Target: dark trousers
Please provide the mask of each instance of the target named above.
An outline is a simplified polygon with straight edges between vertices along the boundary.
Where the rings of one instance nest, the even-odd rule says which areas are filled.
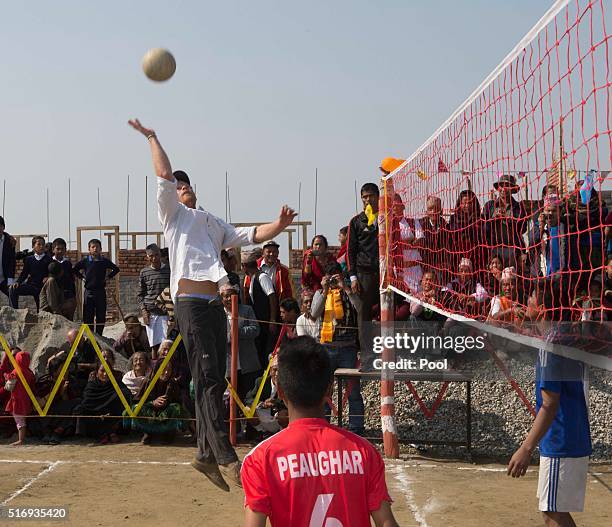
[[[105,325],[107,306],[106,292],[104,289],[98,290],[89,290],[85,290],[83,305],[83,322],[89,325],[90,329],[102,336]],[[96,323],[94,324],[94,317]]]
[[[215,461],[219,464],[226,464],[239,460],[229,440],[228,428],[223,418],[224,412],[223,397],[226,387],[225,377],[226,361],[227,319],[222,305],[218,299],[211,301],[194,298],[179,298],[175,305],[176,316],[182,337],[185,344],[194,387],[198,449],[197,460],[208,462]]]
[[[360,285],[361,291],[360,295],[361,305],[358,310],[358,320],[361,366],[366,369],[371,366],[371,362],[374,360],[373,347],[373,337],[372,308],[380,302],[380,286],[378,273],[365,273],[357,270],[357,277]]]
[[[11,306],[15,309],[19,309],[19,296],[31,296],[34,298],[38,312],[39,306],[39,297],[41,289],[34,285],[27,283],[22,283],[16,287],[9,289],[9,298]]]
[[[346,389],[349,390],[348,400],[349,412],[349,430],[356,432],[362,432],[364,428],[364,403],[361,392],[361,388],[359,379],[352,379],[346,384]],[[357,361],[357,347],[352,344],[341,347],[325,345],[331,360],[333,370],[341,368],[355,368]]]

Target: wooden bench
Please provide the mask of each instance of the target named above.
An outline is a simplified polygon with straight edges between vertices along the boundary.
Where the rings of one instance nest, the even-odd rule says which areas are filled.
[[[447,370],[429,372],[417,371],[411,372],[403,371],[394,373],[394,382],[409,382],[419,381],[448,383],[453,382],[466,383],[466,426],[465,441],[440,440],[404,439],[399,442],[406,443],[440,445],[465,446],[470,454],[471,450],[471,383],[474,376],[470,373]],[[337,386],[338,426],[343,427],[343,384],[352,380],[381,381],[381,371],[365,372],[360,372],[356,369],[339,368],[335,372]]]

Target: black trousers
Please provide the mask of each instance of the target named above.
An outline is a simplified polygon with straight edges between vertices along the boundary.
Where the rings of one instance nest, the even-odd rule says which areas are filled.
[[[4,293],[8,298],[9,294],[8,283],[6,279],[1,282],[0,283],[0,292]]]
[[[228,427],[224,420],[223,394],[226,388],[225,374],[226,364],[227,319],[221,302],[217,299],[210,301],[203,299],[178,297],[175,306],[177,320],[186,350],[194,386],[198,451],[197,458],[201,461],[210,462],[215,461],[219,464],[227,464],[238,460],[236,453],[230,443],[229,438]]]
[[[39,306],[39,297],[41,289],[33,285],[26,282],[19,285],[15,288],[9,288],[9,298],[11,306],[15,309],[19,309],[19,296],[31,296],[34,298],[38,312]]]
[[[91,330],[96,332],[102,336],[105,325],[107,306],[106,290],[102,289],[100,290],[85,290],[83,305],[83,322],[89,325]],[[94,326],[94,317],[96,322]]]
[[[362,272],[358,270],[357,275],[361,290],[360,295],[361,305],[358,311],[358,320],[360,351],[360,361],[362,367],[371,367],[371,364],[374,359],[373,344],[374,330],[372,320],[372,310],[374,306],[380,302],[380,281],[378,273]]]

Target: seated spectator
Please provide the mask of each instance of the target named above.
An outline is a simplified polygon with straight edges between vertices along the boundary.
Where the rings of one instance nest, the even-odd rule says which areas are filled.
[[[348,271],[347,260],[348,238],[348,226],[344,226],[339,230],[338,239],[340,249],[337,255],[336,260],[341,266],[343,273],[345,273]]]
[[[53,261],[49,264],[49,275],[40,292],[40,311],[42,311],[65,316],[67,312],[67,307],[65,303],[64,293],[62,279],[63,273],[63,269],[60,263]]]
[[[411,301],[410,306],[411,320],[433,321],[437,322],[446,320],[446,317],[428,307],[423,305],[422,302],[435,306],[441,306],[441,290],[439,280],[435,272],[429,270],[425,270],[422,277],[421,284],[421,290],[416,296],[419,301]]]
[[[491,322],[498,321],[507,323],[511,325],[522,322],[525,318],[525,306],[520,301],[520,294],[517,283],[516,271],[513,267],[503,269],[501,283],[501,294],[495,296],[492,300],[489,315],[487,321]]]
[[[135,352],[140,351],[150,354],[151,350],[148,339],[146,329],[140,322],[136,315],[126,315],[124,321],[126,328],[119,338],[113,343],[113,351],[121,353],[127,357],[131,357]]]
[[[340,368],[356,368],[358,363],[358,334],[357,325],[358,315],[356,306],[359,302],[358,298],[344,282],[340,265],[336,262],[332,262],[325,268],[325,275],[322,281],[322,289],[316,292],[313,298],[311,310],[314,318],[321,321],[319,340],[326,348],[332,361],[333,370]],[[359,380],[355,380],[348,388],[349,393],[348,397],[349,405],[349,428],[356,433],[363,433],[364,427],[364,404]]]
[[[311,305],[314,292],[307,290],[303,290],[301,297],[302,301],[301,308],[301,313],[296,322],[296,334],[299,336],[306,335],[318,339],[320,330],[318,321],[313,318],[311,312]]]
[[[291,298],[286,298],[280,302],[280,317],[283,324],[283,328],[285,328],[285,332],[286,338],[294,338],[296,336],[296,325],[297,319],[300,314],[300,310],[299,305],[295,299]]]
[[[149,444],[157,436],[165,443],[173,443],[177,431],[182,430],[185,416],[181,406],[179,385],[173,374],[173,361],[170,360],[159,377],[141,409],[139,416],[146,417],[154,419],[141,419],[125,417],[124,424],[130,426],[132,430],[144,433],[140,443]],[[152,382],[155,375],[164,361],[159,361],[154,369],[150,371],[145,382],[136,398],[140,400]]]
[[[95,374],[88,382],[84,389],[82,401],[75,409],[75,415],[87,415],[93,417],[79,417],[77,423],[77,433],[89,437],[99,439],[101,444],[106,444],[110,441],[117,444],[120,440],[117,434],[122,422],[116,417],[107,417],[111,416],[120,416],[124,409],[123,405],[109,378],[103,365],[98,363]],[[130,403],[131,393],[119,377],[117,383],[126,400]],[[92,416],[106,416],[102,419]]]
[[[123,375],[122,380],[123,384],[129,389],[135,402],[139,402],[137,396],[146,380],[151,367],[151,359],[147,353],[139,351],[132,355],[129,362],[129,370]]]
[[[546,265],[545,276],[549,277],[556,273],[567,270],[568,252],[565,221],[561,214],[562,203],[557,194],[548,192],[544,198],[544,208],[539,220],[540,237],[542,245],[542,252]]]
[[[482,313],[480,307],[487,297],[487,293],[483,286],[476,279],[472,263],[468,258],[462,258],[459,264],[457,276],[452,281],[448,283],[445,289],[447,294],[445,300],[445,304],[451,311],[469,316],[475,316]]]
[[[488,296],[492,297],[501,294],[501,280],[503,268],[503,263],[501,258],[497,256],[493,256],[489,262],[487,267],[487,271],[484,277],[484,286]]]
[[[485,260],[482,246],[484,242],[483,223],[481,216],[481,208],[480,203],[475,193],[470,190],[463,190],[459,194],[454,211],[449,220],[449,235],[450,245],[452,249],[451,268],[452,270],[456,269],[462,258],[466,258],[470,260],[474,269],[480,270],[484,265]]]
[[[195,410],[194,399],[191,398],[190,393],[191,373],[184,345],[181,339],[172,357],[173,367],[173,377],[179,385],[182,408],[187,411],[191,416],[195,416]],[[173,340],[166,339],[162,342],[158,351],[158,357],[153,363],[155,367],[159,363],[166,357],[174,343]]]
[[[149,266],[141,270],[139,280],[140,286],[138,296],[142,318],[145,326],[148,343],[153,350],[157,350],[161,342],[166,338],[167,330],[168,317],[167,313],[156,305],[156,300],[165,288],[169,287],[170,283],[170,267],[162,264],[160,250],[156,244],[149,244],[146,249],[146,255]]]
[[[255,341],[260,331],[259,325],[255,319],[255,314],[251,306],[245,305],[238,305],[238,373],[236,391],[241,400],[253,386],[255,381],[261,374],[263,366],[259,360]],[[231,346],[232,316],[231,306],[233,296],[238,295],[238,288],[227,283],[220,287],[220,295],[228,321],[227,344],[227,360],[225,377],[231,380]]]
[[[16,264],[15,248],[16,240],[5,231],[5,223],[4,218],[0,215],[0,291],[8,297],[9,295],[9,289],[15,281],[15,262]]]
[[[81,392],[75,374],[77,370],[69,368],[64,376],[61,384],[54,397],[48,412],[48,416],[43,419],[38,419],[36,423],[40,429],[43,442],[52,445],[59,444],[63,438],[74,435],[76,427],[76,419],[72,417],[65,417],[72,415],[76,407],[80,402]],[[62,368],[69,355],[65,352],[61,351],[47,359],[47,372],[36,381],[35,393],[41,407],[45,406],[58,378]]]
[[[4,374],[5,388],[7,383],[13,386],[8,389],[10,396],[4,411],[12,414],[18,431],[18,440],[10,444],[13,446],[19,446],[25,444],[26,440],[26,430],[27,426],[26,417],[32,412],[33,406],[32,402],[15,368],[11,372]],[[30,370],[30,354],[26,351],[19,350],[14,356],[15,360],[26,383],[32,388],[34,387],[35,379],[34,373]]]
[[[252,307],[261,330],[255,342],[258,352],[259,364],[267,364],[269,355],[275,344],[278,331],[276,324],[279,314],[278,298],[270,277],[259,269],[255,255],[243,254],[242,266],[245,273],[245,284],[243,289],[244,299],[244,304]]]
[[[517,193],[521,187],[516,183],[516,179],[513,175],[504,174],[499,177],[498,181],[494,183],[494,188],[497,192],[497,198],[492,199],[484,205],[483,212],[485,240],[486,244],[492,248],[490,257],[500,257],[503,267],[515,267],[517,255],[524,247],[522,236],[526,228],[526,212],[523,203],[515,200],[512,195]]]
[[[321,288],[321,280],[324,275],[324,270],[326,266],[333,258],[328,252],[328,242],[324,235],[317,235],[312,239],[311,248],[306,251],[303,257],[301,282],[302,288],[312,290],[313,292]]]
[[[393,262],[393,266],[395,277],[399,280],[403,280],[407,288],[409,293],[414,294],[418,293],[423,272],[421,264],[422,260],[420,252],[416,247],[424,238],[424,233],[418,219],[409,218],[405,217],[405,207],[401,198],[400,194],[396,193],[394,198],[393,207],[393,224],[392,229],[393,245],[391,251]]]
[[[15,309],[19,309],[19,296],[31,296],[34,298],[38,312],[39,306],[39,294],[48,275],[48,269],[49,265],[52,261],[51,257],[45,252],[45,241],[43,237],[35,235],[32,239],[32,247],[35,253],[25,258],[23,268],[16,282],[11,285],[9,295],[11,306]]]
[[[608,320],[612,320],[612,300],[612,254],[609,254],[606,260],[606,263],[604,279],[603,296],[603,303],[605,310],[608,310],[607,317]]]
[[[273,434],[288,426],[288,412],[286,406],[278,394],[277,385],[278,368],[277,361],[277,356],[275,355],[272,360],[270,367],[269,376],[264,385],[261,395],[261,402],[257,405],[255,416],[247,421],[258,431],[269,434]],[[263,378],[258,378],[252,390],[245,396],[244,403],[247,407],[251,407],[254,402],[255,397]]]
[[[73,320],[76,307],[76,293],[75,280],[72,263],[65,256],[67,247],[65,239],[57,238],[53,242],[52,246],[53,254],[53,260],[62,266],[63,271],[60,282],[63,290],[64,298],[64,302],[63,315],[70,320]]]
[[[78,392],[82,393],[91,373],[95,371],[98,358],[94,348],[84,333],[77,346],[73,361],[75,365],[75,376]],[[67,332],[67,341],[60,346],[60,350],[66,353],[70,352],[78,334],[78,330],[72,329]]]

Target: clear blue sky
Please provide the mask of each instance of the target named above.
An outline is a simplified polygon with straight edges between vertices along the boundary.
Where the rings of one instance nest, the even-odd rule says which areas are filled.
[[[10,233],[46,232],[45,188],[50,187],[51,236],[68,236],[67,178],[72,182],[72,225],[98,225],[97,191],[100,187],[103,224],[126,224],[126,175],[131,174],[130,230],[144,229],[144,179],[149,174],[149,230],[158,230],[153,175],[147,142],[126,126],[131,116],[156,129],[175,169],[182,168],[192,176],[201,205],[222,217],[225,213],[224,171],[230,171],[232,221],[262,221],[274,218],[283,202],[298,207],[298,182],[302,181],[301,218],[314,220],[314,167],[319,171],[318,230],[333,240],[354,212],[354,182],[378,181],[379,160],[389,155],[405,157],[418,147],[484,78],[549,7],[550,2],[514,1],[398,1],[270,2],[122,1],[91,2],[65,1],[3,2],[0,26],[3,68],[0,108],[0,140],[3,148],[1,180],[6,179],[5,219]],[[168,83],[150,83],[141,71],[140,59],[151,46],[171,49],[177,61],[177,73]]]

